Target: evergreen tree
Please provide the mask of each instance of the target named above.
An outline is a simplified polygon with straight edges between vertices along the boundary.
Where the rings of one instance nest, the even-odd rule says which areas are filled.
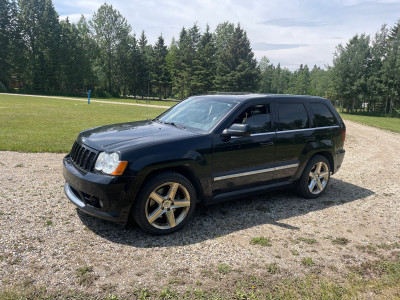
[[[78,67],[80,62],[78,54],[79,55],[77,47],[78,43],[77,38],[77,30],[74,25],[70,23],[68,17],[66,20],[60,22],[61,26],[60,47],[60,55],[63,59],[60,70],[61,90],[65,93],[72,94],[77,85],[77,81]]]
[[[90,23],[94,33],[94,38],[99,48],[99,58],[96,63],[98,70],[98,75],[102,84],[107,90],[115,96],[119,96],[121,87],[120,76],[121,66],[124,64],[117,60],[124,54],[121,53],[126,47],[122,45],[127,42],[131,27],[123,16],[117,10],[113,9],[112,5],[103,4],[94,15]],[[124,62],[126,63],[127,56],[124,56]]]
[[[275,70],[275,68],[272,63],[271,64],[269,60],[267,57],[263,56],[260,61],[259,65],[258,66],[261,75],[260,80],[260,86],[259,91],[262,93],[273,93],[275,92],[272,86],[273,84],[273,78]]]
[[[332,86],[330,76],[330,71],[321,69],[321,68],[314,65],[314,66],[310,73],[309,94],[311,95],[331,98],[334,94],[332,90]]]
[[[117,84],[122,92],[123,97],[127,97],[127,93],[129,89],[130,83],[130,71],[132,67],[131,64],[132,63],[131,58],[131,53],[133,49],[134,38],[129,33],[122,35],[120,42],[117,46],[116,51],[116,63],[118,71],[116,75],[116,80]]]
[[[272,89],[274,93],[281,94],[288,93],[289,91],[292,74],[287,68],[282,68],[278,62],[277,68],[276,66],[275,71],[272,80]]]
[[[78,48],[81,52],[82,58],[81,64],[79,70],[80,74],[79,77],[83,79],[80,84],[79,89],[85,92],[89,90],[94,90],[95,86],[98,84],[98,80],[94,70],[96,58],[98,57],[100,52],[99,48],[94,39],[92,34],[91,29],[83,14],[76,25],[78,33]]]
[[[200,33],[196,24],[187,30],[183,27],[180,33],[180,35],[177,45],[174,62],[175,62],[172,80],[173,80],[173,93],[178,96],[178,98],[182,99],[191,95],[197,92],[199,87],[199,78],[196,78],[196,73],[200,71],[200,63],[197,57],[197,50],[200,37]]]
[[[10,4],[10,21],[9,34],[10,38],[8,48],[8,55],[7,55],[9,63],[9,77],[16,87],[20,88],[24,87],[24,81],[28,80],[29,72],[26,71],[26,67],[29,63],[27,59],[25,44],[23,38],[23,34],[22,25],[19,18],[19,9],[17,3],[13,0]]]
[[[59,84],[59,76],[58,72],[60,65],[59,53],[60,35],[60,25],[58,19],[58,15],[55,10],[51,0],[19,0],[19,21],[21,25],[22,34],[22,38],[25,42],[25,49],[27,53],[27,72],[29,72],[30,84],[35,92],[43,92],[50,91],[55,92]]]
[[[197,55],[198,63],[198,69],[195,73],[198,79],[198,89],[199,93],[206,93],[210,92],[213,88],[213,82],[215,77],[215,73],[216,67],[215,68],[216,56],[216,48],[213,35],[210,31],[210,28],[207,24],[206,30],[201,37],[199,42]]]
[[[225,36],[216,38],[219,40],[219,45],[224,45],[226,41],[226,47],[222,49],[218,49],[218,56],[216,74],[215,85],[218,90],[225,91],[254,91],[258,89],[259,71],[257,67],[257,62],[252,51],[246,32],[238,24],[229,38]],[[225,29],[229,28],[229,26],[225,24]],[[229,32],[226,29],[224,33]]]
[[[311,94],[310,93],[310,73],[309,69],[307,65],[304,66],[301,64],[298,70],[294,72],[293,76],[292,77],[292,87],[290,92],[294,94],[305,95]]]
[[[169,82],[171,95],[175,98],[175,94],[178,89],[176,85],[177,83],[177,79],[179,75],[179,71],[177,67],[178,65],[178,54],[179,50],[178,45],[175,39],[173,37],[165,59],[166,60],[166,64],[170,78]]]
[[[131,39],[131,48],[129,60],[129,73],[128,71],[129,79],[129,92],[136,98],[138,91],[139,78],[138,77],[138,58],[139,54],[138,42],[136,38],[136,35],[133,35]]]
[[[8,0],[0,0],[0,91],[5,91],[9,83],[10,79],[10,70],[9,57],[8,52],[10,48],[11,38],[10,26],[11,24],[11,11],[10,4]]]
[[[152,83],[156,90],[159,98],[161,101],[162,96],[166,97],[166,91],[169,80],[169,74],[166,62],[166,57],[168,52],[167,48],[164,43],[164,38],[160,35],[153,49],[152,63],[151,66],[152,67],[151,72]]]
[[[370,37],[363,34],[354,36],[343,48],[342,44],[338,46],[334,55],[334,66],[333,71],[336,86],[335,87],[338,92],[339,97],[343,98],[345,109],[353,111],[361,107],[362,102],[364,101],[367,94],[367,86],[370,62],[371,58],[371,53],[369,45]]]
[[[188,31],[188,43],[186,46],[186,53],[184,53],[185,60],[186,66],[186,73],[188,74],[187,83],[188,90],[186,96],[202,93],[204,84],[203,81],[203,63],[201,59],[199,50],[200,46],[201,35],[199,27],[195,23]]]
[[[369,98],[368,101],[368,110],[376,111],[378,110],[383,111],[385,102],[386,102],[387,88],[384,81],[385,79],[384,66],[387,55],[388,47],[388,30],[384,24],[380,30],[380,31],[376,33],[374,38],[372,42],[371,52],[370,75],[368,79],[367,85]]]
[[[397,36],[391,36],[388,44],[386,56],[383,62],[382,69],[383,67],[384,95],[384,112],[392,115],[400,106],[400,98],[399,100],[400,92],[400,31],[397,30]],[[392,28],[391,33],[395,32],[396,30]]]
[[[217,91],[234,91],[231,90],[234,85],[233,77],[231,73],[233,57],[233,53],[230,53],[231,48],[233,43],[232,41],[235,30],[235,27],[233,23],[225,22],[219,24],[216,29],[214,35],[215,35],[216,55],[216,75],[214,81],[214,86]]]
[[[144,97],[145,95],[150,96],[151,79],[150,68],[151,58],[151,54],[150,56],[152,50],[151,45],[147,45],[147,38],[143,30],[140,37],[138,42],[137,61],[138,88],[140,96]]]
[[[391,28],[389,33],[388,34],[387,39],[388,37],[389,41],[396,39],[400,31],[400,20],[398,20],[395,25]]]

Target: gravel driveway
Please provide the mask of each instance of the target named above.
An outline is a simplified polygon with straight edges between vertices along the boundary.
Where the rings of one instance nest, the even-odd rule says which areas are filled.
[[[184,291],[189,287],[228,289],[236,278],[244,274],[266,276],[266,265],[278,267],[281,271],[276,276],[297,276],[317,271],[327,277],[338,278],[349,265],[357,265],[383,255],[390,255],[399,250],[389,246],[400,242],[400,135],[361,125],[347,121],[346,156],[341,170],[331,178],[331,183],[326,194],[317,200],[305,200],[288,191],[281,191],[198,209],[193,220],[182,231],[166,237],[154,237],[146,235],[138,227],[125,228],[82,214],[69,201],[63,193],[62,160],[64,154],[0,152],[0,289],[20,283],[46,287],[51,290],[71,289],[95,293],[124,293],[140,288],[159,290],[166,285],[177,291]],[[251,243],[254,237],[265,237],[270,239],[269,247]],[[312,258],[313,266],[305,267],[304,258]]]

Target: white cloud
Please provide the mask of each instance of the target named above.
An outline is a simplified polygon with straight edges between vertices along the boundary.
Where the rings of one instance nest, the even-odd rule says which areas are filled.
[[[77,23],[80,19],[82,15],[83,14],[70,14],[68,15],[60,15],[59,18],[61,20],[66,20],[68,18],[70,23]],[[86,19],[91,18],[91,15],[87,14],[85,16],[85,14],[83,15]]]

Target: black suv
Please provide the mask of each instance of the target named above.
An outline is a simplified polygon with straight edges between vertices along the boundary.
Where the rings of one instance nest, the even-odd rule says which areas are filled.
[[[275,188],[294,186],[300,195],[307,198],[315,198],[325,192],[331,174],[338,172],[344,157],[345,124],[329,101],[319,97],[280,95],[243,94],[217,94],[191,97],[174,106],[153,120],[109,125],[81,131],[70,152],[64,159],[65,193],[71,201],[86,213],[125,225],[131,216],[141,228],[151,234],[167,234],[178,230],[186,224],[194,213],[196,202],[201,202],[206,205]]]

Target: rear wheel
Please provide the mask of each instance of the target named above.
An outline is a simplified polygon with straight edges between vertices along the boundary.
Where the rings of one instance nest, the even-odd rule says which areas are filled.
[[[331,171],[329,162],[326,157],[320,155],[316,155],[312,157],[306,166],[301,177],[300,178],[297,183],[296,189],[298,194],[306,198],[316,198],[322,195],[325,191],[329,181]]]
[[[166,172],[156,176],[149,181],[140,193],[135,202],[132,213],[134,218],[138,225],[148,233],[161,235],[172,233],[182,228],[191,218],[195,209],[196,199],[196,194],[193,186],[187,178],[175,172]]]

